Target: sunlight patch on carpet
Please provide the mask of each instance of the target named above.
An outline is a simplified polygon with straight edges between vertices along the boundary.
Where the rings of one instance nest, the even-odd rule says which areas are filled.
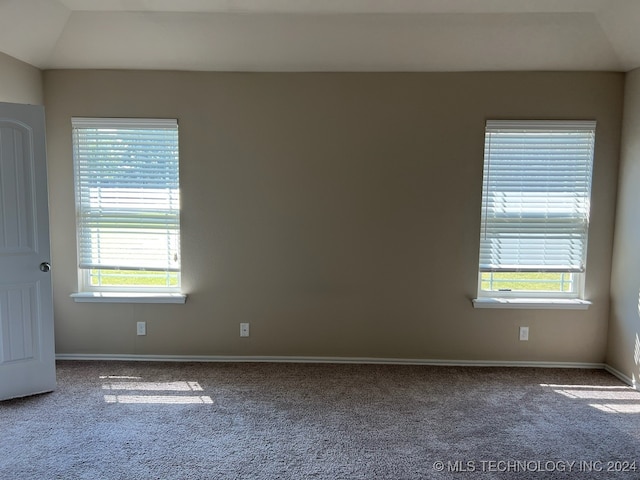
[[[556,393],[571,399],[588,401],[599,400],[607,403],[588,403],[589,406],[603,412],[623,414],[629,414],[640,413],[640,393],[632,388],[623,386],[572,385],[545,384],[539,384],[543,387],[550,388]]]
[[[595,408],[601,411],[611,413],[621,413],[625,414],[630,413],[640,413],[640,403],[636,404],[590,404],[590,406]]]
[[[136,381],[131,381],[127,382],[108,382],[102,384],[102,390],[133,392],[138,394],[108,394],[104,395],[104,402],[109,403],[136,404],[214,404],[210,396],[198,395],[187,395],[191,392],[201,392],[204,390],[198,382],[191,381],[154,382]],[[141,380],[143,377],[109,376],[100,376],[101,379],[118,380]],[[149,394],[146,392],[177,392],[173,395],[157,395]]]
[[[582,390],[567,389],[565,390],[554,390],[554,391],[570,398],[589,399],[623,400],[631,400],[640,401],[640,396],[637,392],[630,390],[623,391],[607,390]]]
[[[144,395],[105,395],[104,398],[106,403],[139,404],[213,404],[213,400],[208,396],[180,396],[176,395],[168,396]]]
[[[173,382],[116,382],[103,384],[102,389],[107,390],[126,390],[149,391],[203,391],[202,387],[196,382],[177,381]]]
[[[619,386],[612,386],[590,385],[574,385],[566,384],[568,385],[558,384],[540,384],[540,386],[545,387],[557,389],[576,389],[599,390],[611,390],[628,391],[629,387],[623,385]]]

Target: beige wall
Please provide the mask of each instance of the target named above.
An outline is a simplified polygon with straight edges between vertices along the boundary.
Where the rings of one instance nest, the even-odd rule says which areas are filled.
[[[394,358],[572,362],[602,362],[605,356],[611,259],[624,75],[609,73],[312,74],[250,74],[130,71],[47,71],[45,75],[49,160],[57,353],[320,356],[346,356]],[[524,310],[476,310],[469,301],[476,294],[484,122],[489,118],[594,119],[598,120],[586,291],[593,305],[588,311]],[[189,299],[186,305],[75,304],[69,297],[77,286],[70,116],[177,117],[180,121],[183,281]],[[518,342],[518,325],[530,325],[530,342]],[[251,322],[251,338],[239,338],[239,322]],[[135,321],[147,321],[148,336],[135,336]]]
[[[31,104],[35,104],[39,105],[43,104],[43,88],[42,73],[39,69],[0,52],[0,102]]]
[[[639,299],[640,285],[640,106],[640,69],[627,74],[625,91],[623,132],[622,139],[619,182],[619,193],[615,229],[615,237],[611,286],[611,311],[609,325],[607,363],[636,382],[640,381],[640,339],[640,303]]]

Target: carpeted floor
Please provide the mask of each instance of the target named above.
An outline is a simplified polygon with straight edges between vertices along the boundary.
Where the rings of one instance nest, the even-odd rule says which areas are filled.
[[[601,370],[439,367],[378,365],[94,362],[58,362],[58,390],[54,393],[0,403],[0,476],[1,480],[220,479],[450,479],[640,478],[640,394]]]

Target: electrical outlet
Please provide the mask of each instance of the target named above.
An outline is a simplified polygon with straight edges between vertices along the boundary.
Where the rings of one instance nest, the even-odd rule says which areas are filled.
[[[145,336],[146,334],[146,322],[137,322],[137,335],[140,336]]]
[[[240,336],[243,337],[249,337],[249,323],[240,323]]]
[[[528,341],[529,339],[529,327],[527,326],[521,326],[519,330],[519,340],[522,341]]]

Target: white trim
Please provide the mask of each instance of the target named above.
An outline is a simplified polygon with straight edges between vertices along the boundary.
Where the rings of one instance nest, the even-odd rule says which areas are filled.
[[[157,304],[161,303],[168,304],[182,304],[186,303],[187,295],[180,293],[146,293],[134,292],[130,293],[116,292],[80,292],[69,295],[77,303],[143,303],[148,304],[152,303]]]
[[[180,286],[172,286],[180,267],[179,146],[177,119],[135,118],[72,118],[74,175],[75,179],[77,251],[79,274],[79,291],[84,292],[137,292],[180,293]],[[141,285],[109,287],[102,286],[101,275],[114,275],[113,270],[141,271],[160,275],[164,286],[145,287]],[[103,170],[129,164],[134,169],[118,169],[123,172],[114,176]],[[104,164],[104,155],[112,159]]]
[[[486,120],[485,136],[481,221],[482,232],[480,242],[478,296],[527,296],[515,292],[495,293],[482,291],[482,272],[552,272],[581,273],[585,271],[588,232],[589,200],[591,193],[593,154],[596,121]],[[573,283],[571,292],[558,292],[554,295],[534,291],[541,297],[581,298],[583,292],[574,290],[577,284]],[[505,278],[503,285],[510,285]]]
[[[74,128],[107,128],[138,129],[158,129],[167,128],[176,129],[178,125],[178,119],[142,118],[102,118],[80,117],[72,117],[71,121]]]
[[[473,307],[478,308],[507,309],[561,309],[584,310],[588,309],[592,302],[586,300],[576,299],[546,298],[511,298],[484,297],[472,299]]]
[[[515,129],[538,130],[581,130],[588,131],[595,130],[597,124],[596,120],[510,120],[487,120],[485,125],[487,129],[506,129],[511,130]]]
[[[305,357],[283,356],[229,356],[207,355],[149,355],[127,354],[57,354],[55,359],[60,360],[136,361],[192,362],[247,363],[306,363],[329,364],[378,364],[401,365],[450,366],[491,367],[518,367],[551,368],[600,369],[605,369],[604,363],[574,362],[517,361],[474,360],[419,359],[360,357]]]
[[[620,380],[636,390],[640,391],[640,387],[634,380],[608,364],[604,364],[604,370],[616,377]]]

